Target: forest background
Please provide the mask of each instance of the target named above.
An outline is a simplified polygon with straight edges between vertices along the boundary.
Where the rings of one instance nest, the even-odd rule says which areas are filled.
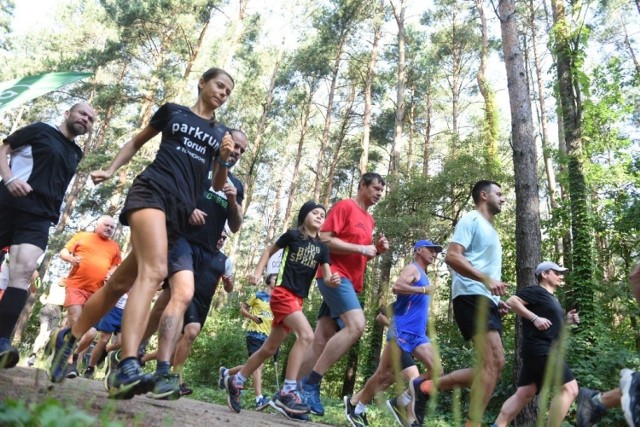
[[[251,145],[233,171],[245,185],[244,224],[224,247],[236,266],[236,290],[229,296],[218,295],[215,308],[186,368],[186,381],[197,386],[196,398],[222,401],[220,393],[212,390],[219,365],[232,366],[243,361],[245,353],[239,302],[256,290],[244,280],[266,246],[292,225],[300,204],[311,198],[327,205],[354,195],[361,172],[379,171],[388,181],[385,197],[373,210],[378,230],[389,238],[392,250],[370,263],[362,300],[368,321],[365,336],[325,377],[323,392],[339,410],[338,398],[360,387],[375,369],[383,341],[383,330],[373,320],[379,309],[393,300],[389,286],[409,259],[412,242],[425,237],[446,245],[460,216],[471,209],[469,189],[477,179],[493,179],[502,183],[508,201],[495,222],[504,246],[503,280],[513,284],[509,292],[534,283],[533,268],[543,259],[558,261],[572,270],[558,296],[564,307],[579,309],[583,322],[569,334],[565,355],[581,385],[598,389],[615,388],[621,367],[640,367],[640,310],[629,292],[627,276],[639,257],[640,186],[640,2],[627,0],[592,1],[374,0],[271,1],[243,0],[155,0],[139,1],[107,0],[28,2],[31,12],[12,0],[0,0],[0,81],[51,71],[89,71],[94,76],[0,115],[1,136],[34,121],[59,122],[63,111],[79,100],[88,100],[99,114],[93,132],[81,141],[85,156],[67,194],[60,223],[53,228],[49,248],[40,269],[44,291],[67,273],[56,254],[75,231],[91,228],[101,214],[118,215],[129,184],[155,154],[158,141],[149,144],[109,182],[94,187],[87,173],[107,165],[124,142],[147,123],[152,113],[166,101],[192,105],[199,76],[212,65],[224,68],[234,76],[236,87],[218,119],[247,133]],[[441,258],[429,272],[437,287],[429,327],[447,372],[472,363],[473,353],[461,338],[453,320],[450,302],[450,276]],[[504,318],[507,365],[484,419],[492,422],[504,400],[513,392],[518,359],[519,322],[511,314]],[[463,393],[443,393],[431,409],[430,420],[441,425],[459,425],[469,398]],[[34,322],[25,318],[16,334],[26,353],[36,333]],[[321,300],[313,291],[305,309],[312,323]],[[390,419],[374,408],[368,417],[380,426]],[[517,421],[521,424],[536,418],[535,411],[529,407]],[[118,229],[117,239],[127,250],[128,229]],[[609,416],[607,425],[623,425],[620,412]],[[265,383],[273,380],[274,370],[269,364]],[[40,303],[33,297],[30,309],[37,311]]]

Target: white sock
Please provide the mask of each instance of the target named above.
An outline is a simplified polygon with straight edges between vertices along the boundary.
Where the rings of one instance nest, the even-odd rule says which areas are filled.
[[[359,401],[354,410],[354,414],[359,415],[365,412],[366,412],[366,405],[365,405],[360,402]]]
[[[405,391],[397,398],[398,405],[402,407],[408,406],[411,401],[411,398],[409,394]]]
[[[297,384],[295,380],[293,380],[285,379],[282,391],[285,393],[290,393],[296,390],[297,386]]]
[[[239,371],[234,377],[235,383],[241,386],[245,385],[244,384],[247,380]]]
[[[257,404],[262,398],[263,400],[263,395],[258,395],[255,400]]]

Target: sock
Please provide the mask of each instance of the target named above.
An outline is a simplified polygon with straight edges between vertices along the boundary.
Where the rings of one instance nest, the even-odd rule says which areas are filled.
[[[77,362],[79,357],[78,353],[73,353],[72,357],[72,361],[75,365]]]
[[[13,331],[27,300],[28,294],[27,290],[12,287],[8,287],[0,300],[0,337],[9,339]]]
[[[297,386],[296,381],[294,380],[285,379],[282,391],[285,393],[290,393],[296,390]]]
[[[157,361],[156,370],[156,374],[160,375],[164,375],[169,374],[170,370],[170,364],[169,362],[165,362]]]
[[[363,414],[366,410],[366,405],[365,405],[360,402],[359,401],[354,410],[354,414],[357,415]]]
[[[408,392],[406,391],[399,396],[398,395],[397,401],[399,406],[403,407],[407,406],[411,402],[411,398]]]
[[[225,377],[229,375],[229,369],[225,368],[223,371],[223,377]]]
[[[245,382],[247,381],[247,378],[244,377],[241,373],[242,372],[237,372],[239,373],[234,376],[234,382],[236,386],[238,386],[243,387]]]
[[[324,376],[320,374],[313,370],[312,370],[306,380],[306,384],[311,385],[320,384]]]
[[[420,385],[420,389],[424,394],[429,395],[431,394],[432,382],[433,384],[432,380],[425,380],[427,381],[423,381]]]
[[[262,394],[257,396],[256,397],[255,399],[256,403],[259,403],[262,398],[263,400],[263,396]]]

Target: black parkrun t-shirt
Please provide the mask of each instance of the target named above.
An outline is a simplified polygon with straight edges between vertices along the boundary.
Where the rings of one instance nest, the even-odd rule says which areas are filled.
[[[552,324],[547,330],[541,331],[536,328],[531,321],[527,319],[523,319],[523,334],[522,357],[525,359],[549,355],[552,343],[559,338],[563,326],[565,321],[565,314],[563,309],[556,297],[541,286],[533,285],[517,291],[516,295],[527,303],[526,308],[538,316],[548,319]]]
[[[20,129],[7,137],[4,141],[11,146],[11,168],[13,175],[26,182],[34,189],[25,197],[14,197],[10,194],[5,185],[0,185],[0,205],[8,206],[38,215],[57,223],[59,218],[61,205],[67,188],[83,155],[81,148],[74,141],[67,138],[54,126],[42,122],[38,122]]]
[[[315,238],[308,238],[304,239],[300,231],[296,229],[289,229],[276,241],[275,245],[280,248],[284,248],[282,261],[276,282],[276,286],[283,286],[291,291],[300,297],[305,298],[308,296],[310,287],[315,277],[319,264],[330,264],[329,253],[328,246]]]
[[[228,218],[229,203],[223,191],[214,192],[210,185],[207,188],[206,184],[211,182],[210,178],[205,184],[205,189],[197,200],[196,207],[207,214],[204,225],[200,226],[189,225],[185,234],[188,241],[197,244],[210,250],[213,252],[217,251],[217,242],[221,235]],[[244,191],[242,183],[228,171],[227,182],[232,184],[237,188],[236,201],[241,206],[244,198]]]
[[[162,133],[161,143],[155,158],[140,175],[150,179],[184,202],[189,210],[193,210],[202,190],[203,179],[212,165],[213,157],[218,154],[223,136],[228,130],[225,126],[211,123],[192,112],[189,108],[171,103],[166,103],[152,117],[149,125]]]

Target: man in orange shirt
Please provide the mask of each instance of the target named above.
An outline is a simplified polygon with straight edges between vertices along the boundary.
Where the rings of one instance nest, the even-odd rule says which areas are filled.
[[[64,307],[68,310],[68,326],[72,327],[82,313],[82,308],[91,295],[103,285],[115,269],[121,262],[121,253],[118,244],[110,239],[115,229],[115,220],[109,216],[103,216],[98,221],[94,232],[82,232],[76,233],[60,252],[61,259],[71,264],[72,268],[66,280],[66,287]],[[73,357],[73,361],[68,374],[68,378],[75,378],[77,374],[76,366],[78,353],[88,346],[95,336],[89,334],[80,343]]]

